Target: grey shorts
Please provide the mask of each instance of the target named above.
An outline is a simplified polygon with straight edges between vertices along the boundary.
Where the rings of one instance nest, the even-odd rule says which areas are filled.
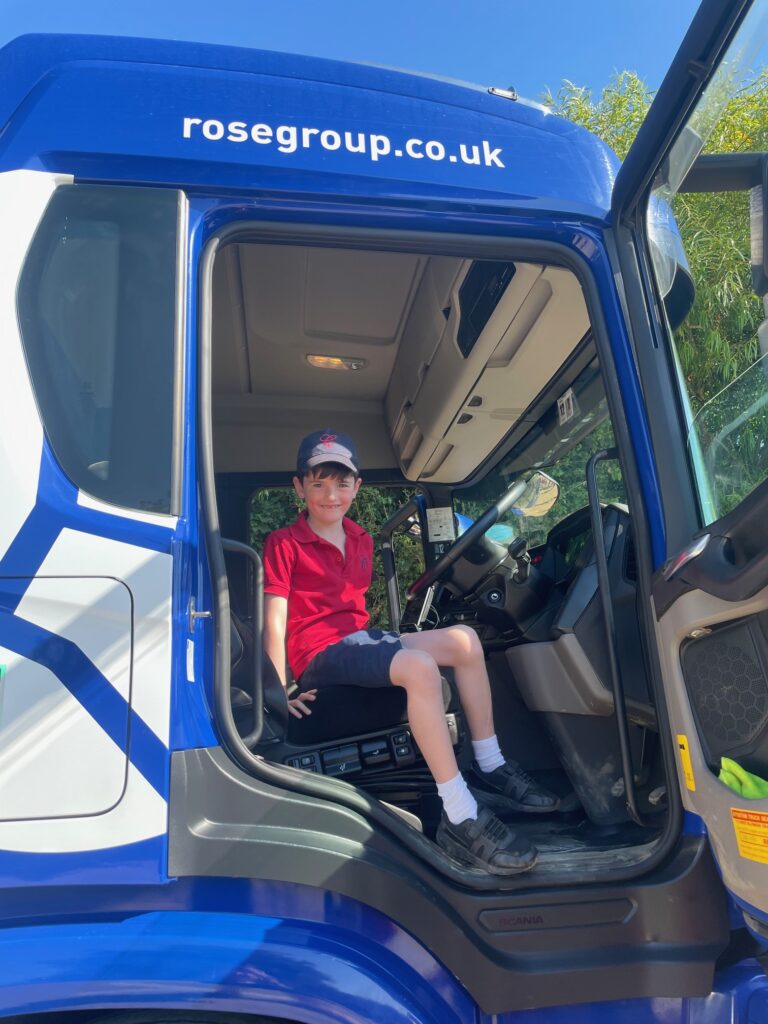
[[[297,682],[301,690],[306,690],[336,685],[348,685],[372,688],[392,686],[389,673],[392,660],[403,647],[398,633],[374,629],[358,631],[331,645],[315,656]]]

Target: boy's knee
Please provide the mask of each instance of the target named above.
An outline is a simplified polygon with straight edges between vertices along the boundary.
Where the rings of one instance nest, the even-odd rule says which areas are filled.
[[[441,689],[441,682],[440,673],[436,662],[432,656],[425,651],[403,649],[396,654],[390,669],[390,676],[393,683],[409,689],[417,689],[422,692]]]
[[[467,663],[484,657],[482,645],[476,632],[471,627],[461,624],[449,627],[445,630],[450,636],[455,658],[454,664]]]

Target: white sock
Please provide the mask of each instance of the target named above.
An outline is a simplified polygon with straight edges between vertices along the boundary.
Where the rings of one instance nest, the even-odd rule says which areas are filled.
[[[477,804],[460,772],[453,778],[444,783],[437,783],[437,791],[442,800],[445,812],[451,823],[458,824],[468,819],[476,819],[478,812]]]
[[[472,740],[472,746],[476,763],[482,772],[490,772],[501,766],[505,763],[505,759],[500,749],[496,735],[494,734],[486,739],[478,740]]]

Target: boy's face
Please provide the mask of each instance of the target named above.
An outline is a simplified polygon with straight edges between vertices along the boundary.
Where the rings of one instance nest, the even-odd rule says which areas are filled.
[[[335,475],[321,476],[321,468],[304,476],[303,481],[294,476],[293,482],[298,496],[306,501],[309,518],[319,524],[330,526],[340,523],[350,507],[362,482],[351,473],[345,476]]]

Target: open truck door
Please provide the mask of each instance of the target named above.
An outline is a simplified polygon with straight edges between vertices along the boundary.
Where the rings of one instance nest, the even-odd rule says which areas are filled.
[[[768,4],[719,2],[704,2],[618,175],[612,203],[612,217],[659,476],[659,527],[652,541],[655,569],[651,590],[659,659],[684,806],[689,814],[689,829],[706,828],[724,882],[754,935],[768,942],[768,788],[741,773],[768,778],[768,301],[768,155],[761,152],[717,153],[723,142],[745,148],[728,128],[729,103],[765,75]],[[691,279],[681,285],[679,241],[667,211],[674,209],[686,245],[686,225],[696,204],[708,203],[709,223],[733,223],[733,261],[724,268],[702,270],[695,303],[687,317],[672,295],[674,288],[690,289]],[[706,341],[722,355],[705,372],[700,356]],[[732,311],[740,294],[745,316]],[[730,294],[726,273],[740,285]],[[691,237],[689,258],[698,243]],[[725,355],[735,363],[724,370]]]

